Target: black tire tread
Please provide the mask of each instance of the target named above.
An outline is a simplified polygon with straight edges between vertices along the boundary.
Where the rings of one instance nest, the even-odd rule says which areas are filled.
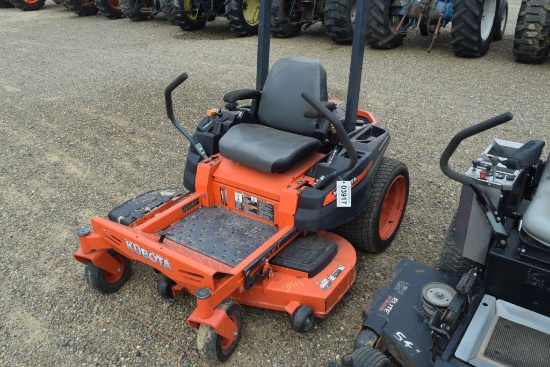
[[[47,0],[40,0],[35,3],[28,3],[24,0],[13,0],[11,1],[12,5],[21,10],[26,11],[36,11],[41,9],[44,5],[46,1]]]
[[[185,14],[180,14],[174,17],[174,23],[179,26],[182,30],[187,31],[194,31],[203,28],[206,24],[206,19],[192,19],[189,15]],[[184,0],[179,0],[179,4],[181,5],[181,10],[185,10],[189,11],[192,9],[185,9]]]
[[[324,23],[328,34],[333,41],[338,44],[351,44],[353,39],[353,24],[351,18],[352,4],[352,0],[326,0],[324,11]]]
[[[105,16],[110,19],[119,19],[123,17],[123,14],[119,4],[119,8],[114,7],[110,4],[108,0],[94,0],[95,6],[98,8],[99,12]]]
[[[513,47],[513,54],[516,60],[525,63],[539,64],[543,63],[548,59],[550,47],[549,45],[550,21],[550,0],[523,0],[520,9],[517,20],[515,31]]]
[[[228,20],[230,29],[234,34],[240,37],[246,37],[256,35],[258,34],[258,27],[259,21],[255,24],[249,24],[245,18],[243,12],[243,6],[244,0],[226,0],[225,7],[225,15]]]
[[[93,1],[79,0],[65,0],[65,5],[78,16],[89,16],[98,14],[98,9],[95,5]]]
[[[352,355],[353,364],[354,366],[369,367],[391,367],[392,365],[388,357],[378,350],[370,347],[364,347],[356,350]]]
[[[126,17],[133,21],[144,21],[149,19],[150,13],[142,11],[142,6],[136,6],[136,2],[140,0],[119,0],[120,5],[122,13]]]
[[[367,30],[367,43],[374,49],[393,49],[402,45],[403,41],[403,36],[398,35],[388,41],[385,42],[381,45],[380,43],[392,35],[393,32],[392,25],[389,20],[391,0],[371,0],[368,5]]]
[[[454,240],[455,227],[458,215],[459,214],[455,212],[448,228],[443,246],[440,253],[440,264],[439,269],[444,272],[457,276],[460,276],[474,267],[476,263],[468,258],[463,257]]]
[[[12,0],[0,0],[0,9],[11,8],[15,7],[14,6],[11,1]]]
[[[272,2],[271,27],[271,33],[274,37],[281,38],[289,38],[294,37],[301,33],[301,23],[292,21],[290,18],[290,14],[293,9],[284,9],[288,6],[292,6],[293,1],[277,0]]]
[[[407,183],[407,200],[408,198],[408,189],[409,177],[408,170],[405,164],[395,158],[383,157],[374,178],[371,189],[366,208],[360,215],[348,222],[338,227],[334,231],[345,238],[356,248],[365,251],[377,253],[383,251],[391,242],[397,233],[403,218],[406,207],[407,201],[406,199],[403,213],[393,234],[386,241],[381,242],[379,236],[379,212],[384,200],[389,179],[393,176],[395,172],[401,172],[405,178]]]
[[[451,20],[452,24],[451,31],[451,43],[453,52],[456,56],[472,58],[473,57],[481,57],[485,55],[489,49],[489,45],[492,39],[492,31],[485,41],[481,39],[481,19],[483,12],[484,2],[489,0],[455,0],[453,4],[453,9],[454,13]]]

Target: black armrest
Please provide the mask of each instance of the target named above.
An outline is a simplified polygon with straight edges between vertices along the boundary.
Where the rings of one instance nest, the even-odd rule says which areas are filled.
[[[228,92],[223,98],[224,102],[229,103],[234,103],[240,100],[251,99],[257,99],[261,96],[261,92],[257,90],[251,89],[240,89],[242,90],[231,91],[233,92]]]

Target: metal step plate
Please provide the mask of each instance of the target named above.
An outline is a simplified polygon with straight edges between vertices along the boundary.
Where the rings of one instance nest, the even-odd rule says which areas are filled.
[[[277,228],[233,212],[217,207],[210,208],[202,207],[166,229],[165,228],[166,238],[232,267],[236,266],[271,237],[277,233]]]
[[[546,367],[550,365],[550,318],[504,301],[498,300],[491,296],[485,294],[455,354],[456,357],[477,367],[511,366],[518,367]]]

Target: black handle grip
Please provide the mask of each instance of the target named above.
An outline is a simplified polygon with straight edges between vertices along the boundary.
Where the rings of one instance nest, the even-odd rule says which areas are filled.
[[[449,160],[460,144],[463,140],[507,122],[513,119],[513,114],[510,112],[506,112],[469,127],[456,134],[451,140],[443,152],[440,159],[440,167],[443,173],[448,177],[456,181],[469,186],[470,184],[470,179],[466,176],[453,170],[449,166]]]
[[[167,115],[171,121],[175,120],[173,109],[172,97],[171,95],[174,89],[175,89],[181,84],[188,78],[188,74],[186,73],[182,73],[169,84],[165,89],[165,99]]]

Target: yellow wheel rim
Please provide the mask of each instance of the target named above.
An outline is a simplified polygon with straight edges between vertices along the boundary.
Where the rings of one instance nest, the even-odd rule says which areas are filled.
[[[254,26],[258,24],[259,22],[259,13],[260,1],[258,0],[243,0],[242,7],[243,5],[243,14],[244,18],[248,24]]]

